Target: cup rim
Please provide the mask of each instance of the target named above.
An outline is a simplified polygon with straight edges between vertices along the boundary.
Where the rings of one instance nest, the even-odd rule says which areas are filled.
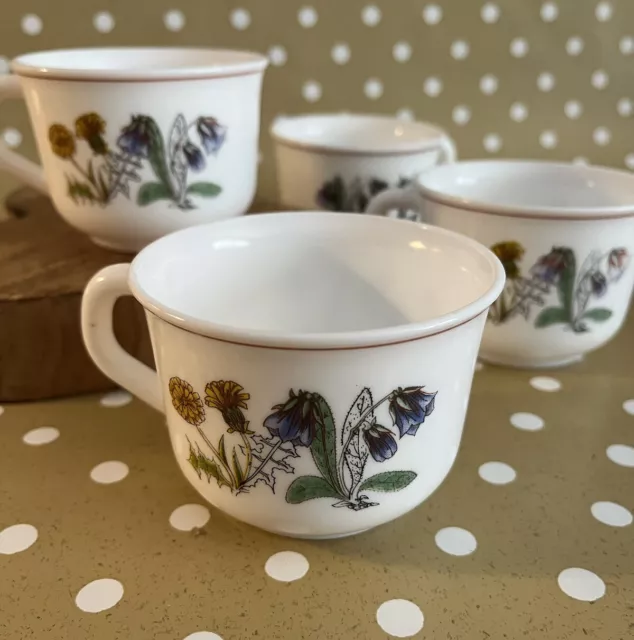
[[[53,49],[22,54],[11,61],[10,68],[17,76],[55,80],[114,81],[149,81],[182,80],[227,77],[260,73],[268,66],[268,58],[258,53],[245,50],[197,47],[133,47],[96,47]],[[156,55],[160,52],[196,54],[202,59],[214,56],[224,57],[228,59],[220,63],[203,62],[185,66],[142,68],[131,66],[123,68],[110,68],[105,65],[92,68],[74,68],[62,65],[54,60],[55,56],[76,56],[100,54],[141,54]]]
[[[332,154],[367,155],[400,155],[418,153],[437,148],[438,141],[447,135],[439,126],[428,122],[403,120],[383,114],[348,112],[319,112],[315,113],[277,116],[270,127],[269,133],[276,142],[289,147]],[[309,123],[317,120],[331,126],[346,120],[360,122],[365,121],[370,129],[378,124],[392,124],[409,130],[414,134],[418,133],[417,139],[400,141],[389,144],[379,144],[370,140],[362,145],[346,144],[337,139],[330,141],[308,141],[305,137],[288,131],[289,125],[300,123]]]
[[[487,202],[481,199],[460,197],[434,188],[429,184],[439,172],[451,173],[458,166],[463,167],[497,166],[507,167],[511,166],[528,168],[547,167],[568,172],[583,172],[600,177],[617,176],[632,182],[632,190],[634,194],[634,174],[623,170],[597,165],[582,165],[553,161],[512,159],[486,159],[482,160],[462,161],[437,166],[417,176],[416,183],[419,190],[426,199],[460,209],[487,214],[523,218],[562,220],[583,220],[621,218],[634,216],[634,196],[631,204],[596,206],[531,206],[495,203]]]
[[[137,276],[137,268],[151,249],[155,250],[172,238],[199,232],[205,228],[216,228],[220,225],[230,226],[245,217],[233,218],[179,230],[155,241],[142,250],[132,261],[129,272],[128,283],[133,295],[147,311],[168,323],[191,333],[221,341],[247,346],[287,350],[314,351],[348,350],[387,346],[417,340],[445,332],[471,321],[487,311],[489,307],[501,294],[505,281],[505,273],[501,262],[487,247],[464,235],[435,226],[377,216],[372,216],[373,224],[395,225],[409,225],[418,231],[422,228],[430,234],[454,240],[465,249],[477,253],[487,261],[491,270],[491,281],[485,292],[471,300],[467,305],[425,321],[366,330],[325,333],[280,333],[263,330],[234,328],[229,325],[198,319],[165,305],[145,291]],[[343,215],[367,218],[365,214],[345,214],[321,211],[301,211],[254,214],[259,218],[287,218],[301,216],[308,217],[335,218]]]

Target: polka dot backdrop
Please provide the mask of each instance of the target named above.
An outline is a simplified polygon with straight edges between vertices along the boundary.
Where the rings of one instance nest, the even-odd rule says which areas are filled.
[[[54,6],[45,0],[32,0],[26,5],[10,3],[3,7],[0,28],[0,73],[7,73],[7,60],[24,51],[58,47],[136,44],[221,46],[254,49],[267,54],[272,64],[265,76],[261,145],[263,151],[259,198],[270,203],[275,199],[274,167],[268,129],[276,114],[310,111],[370,111],[432,121],[446,128],[456,141],[461,157],[533,157],[572,161],[576,159],[634,170],[634,143],[630,134],[634,112],[632,60],[634,53],[634,3],[615,0],[554,0],[519,3],[514,0],[483,1],[353,0],[338,4],[323,0],[231,0],[221,3],[203,3],[186,0],[153,2],[150,9],[135,2],[59,0]],[[5,143],[34,157],[34,146],[22,105],[4,105],[0,110],[0,131]],[[16,183],[3,176],[0,185],[5,191]],[[73,14],[73,29],[68,29],[67,12]]]

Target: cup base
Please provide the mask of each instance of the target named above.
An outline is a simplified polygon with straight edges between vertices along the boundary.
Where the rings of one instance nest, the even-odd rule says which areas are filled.
[[[491,356],[484,354],[480,354],[479,359],[486,363],[501,366],[520,369],[546,369],[566,367],[579,362],[583,360],[583,355],[577,355],[564,358],[555,358],[551,359],[545,358],[519,358]]]
[[[90,236],[90,240],[96,245],[107,250],[116,252],[121,253],[136,254],[143,246],[134,246],[112,242],[105,240],[92,236]]]
[[[326,540],[337,539],[355,536],[369,531],[372,527],[369,528],[346,533],[323,535],[312,535],[294,534],[275,532],[271,531],[271,533],[275,533],[284,537],[294,538],[298,539],[315,540]]]

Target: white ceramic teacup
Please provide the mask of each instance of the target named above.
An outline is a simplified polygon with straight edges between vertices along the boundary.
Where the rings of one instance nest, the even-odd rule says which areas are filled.
[[[121,251],[136,251],[158,237],[181,228],[244,213],[251,204],[256,189],[261,83],[267,59],[255,53],[226,50],[174,48],[98,48],[39,52],[19,56],[11,65],[15,75],[0,77],[0,99],[23,97],[27,105],[44,170],[7,149],[0,148],[0,168],[12,173],[29,184],[50,194],[56,207],[67,222],[90,236],[97,244]]]
[[[495,363],[521,367],[546,367],[564,365],[577,361],[587,352],[602,346],[616,334],[625,319],[634,282],[634,266],[629,263],[634,250],[634,174],[600,167],[544,162],[502,160],[463,162],[435,169],[421,176],[416,185],[407,190],[382,193],[369,207],[371,213],[382,213],[397,206],[417,209],[425,222],[464,233],[492,249],[505,265],[507,281],[503,294],[491,308],[482,343],[481,358]]]
[[[427,123],[402,121],[392,117],[374,115],[334,114],[312,114],[278,118],[270,128],[275,144],[280,204],[287,209],[322,209],[346,212],[363,212],[371,198],[384,189],[407,184],[422,172],[440,163],[453,162],[456,158],[455,146],[449,136],[437,127]]]
[[[467,238],[441,229],[372,216],[313,212],[246,216],[177,232],[146,247],[131,263],[105,268],[90,281],[82,303],[82,328],[89,353],[104,373],[166,415],[175,457],[186,478],[212,505],[243,521],[279,534],[315,538],[342,536],[366,530],[402,515],[426,499],[448,474],[459,447],[477,353],[488,309],[502,290],[505,275],[501,263],[488,249]],[[132,293],[145,308],[159,375],[124,352],[112,333],[112,308],[118,297]]]

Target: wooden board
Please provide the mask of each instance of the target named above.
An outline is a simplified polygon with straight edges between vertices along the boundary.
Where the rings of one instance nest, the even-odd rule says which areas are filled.
[[[80,332],[80,303],[83,289],[92,275],[104,266],[131,260],[131,255],[109,252],[94,245],[84,236],[67,225],[55,211],[49,199],[29,189],[22,189],[9,196],[6,205],[10,213],[9,219],[0,222],[0,402],[38,400],[114,389],[115,385],[98,371],[85,350]],[[122,345],[134,356],[151,365],[153,361],[150,341],[142,308],[133,298],[125,298],[116,303],[114,324],[115,331]]]

